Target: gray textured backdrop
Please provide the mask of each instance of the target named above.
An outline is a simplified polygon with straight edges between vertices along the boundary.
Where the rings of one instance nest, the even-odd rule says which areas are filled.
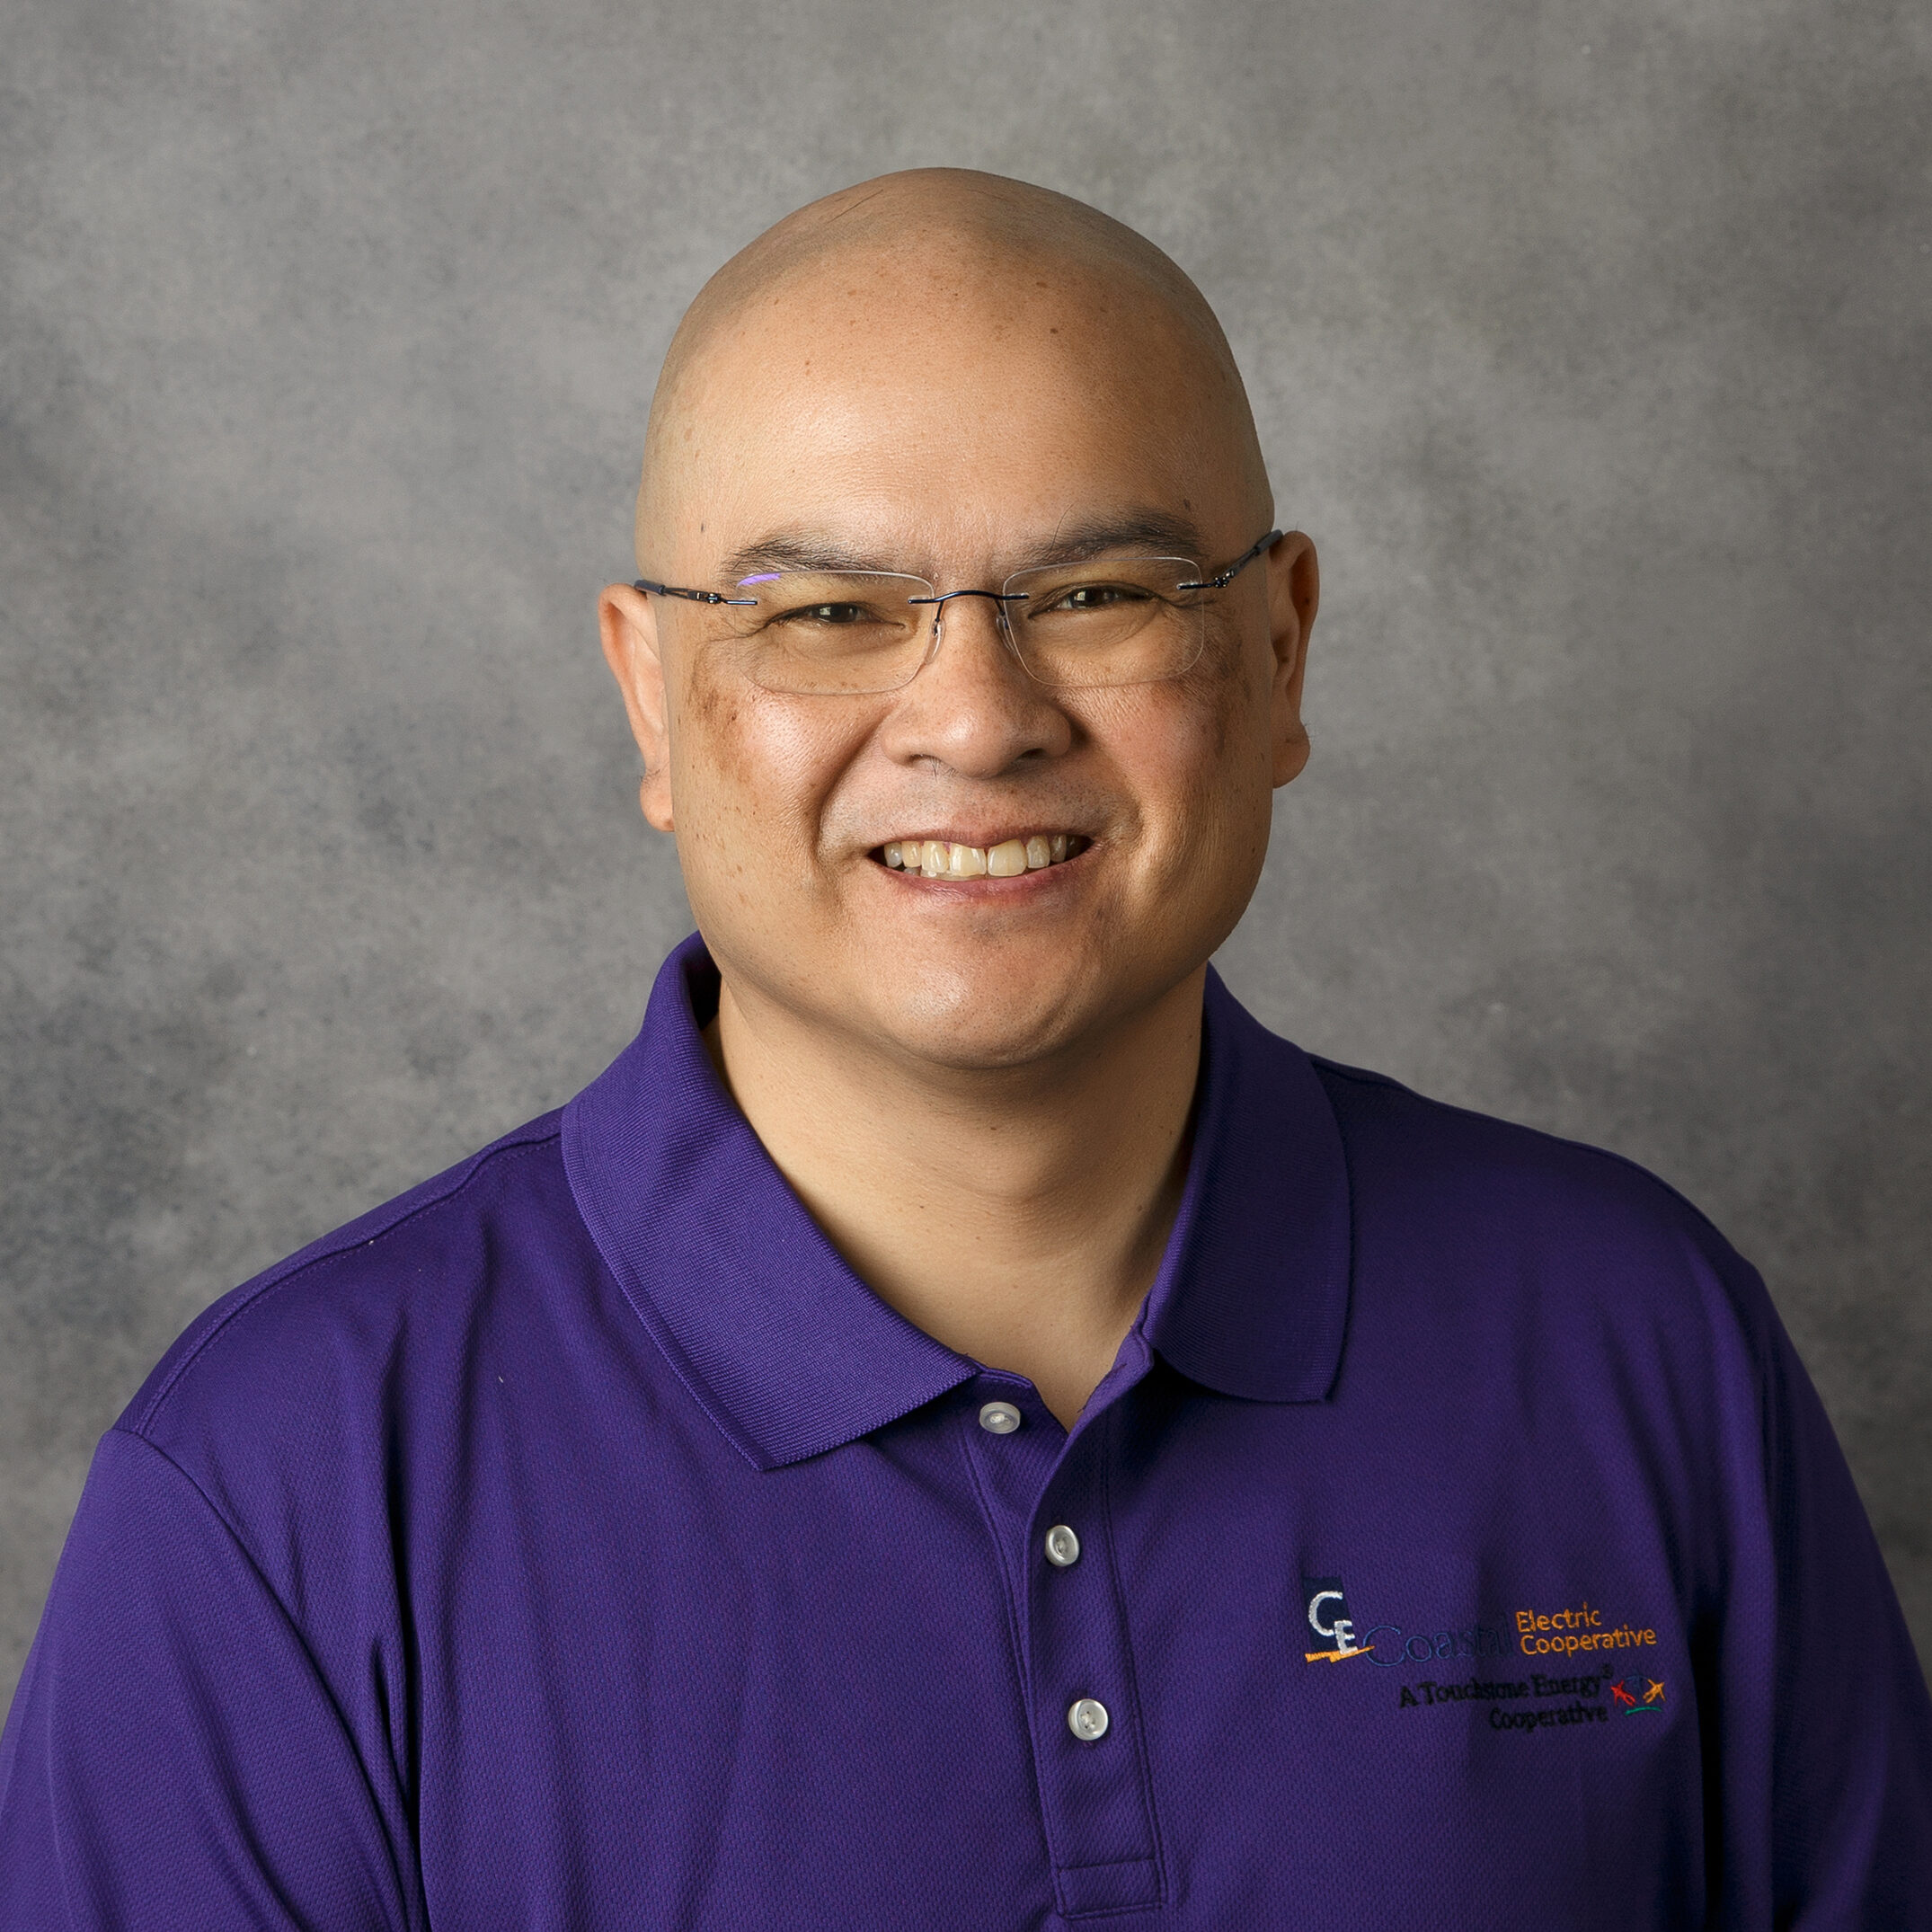
[[[633,753],[594,644],[594,592],[628,565],[633,474],[654,366],[682,305],[722,257],[795,203],[886,167],[944,160],[1006,171],[1089,198],[1155,237],[1202,282],[1248,374],[1284,510],[1324,545],[1327,598],[1310,679],[1316,760],[1281,802],[1268,877],[1224,967],[1264,1018],[1309,1044],[1449,1097],[1624,1149],[1679,1183],[1760,1263],[1837,1419],[1924,1647],[1932,1635],[1928,743],[1928,95],[1932,19],[1922,7],[1789,0],[1097,0],[907,9],[868,0],[617,5],[607,0],[9,0],[0,72],[4,1025],[0,1688],[22,1657],[93,1441],[180,1325],[232,1282],[575,1090],[627,1039],[656,962],[687,920],[673,857],[635,815]]]

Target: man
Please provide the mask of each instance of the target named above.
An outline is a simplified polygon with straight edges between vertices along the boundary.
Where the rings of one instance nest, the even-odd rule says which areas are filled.
[[[7,1732],[0,1801],[0,1923],[9,1928],[1477,1927],[1898,1927],[1932,1923],[1932,1715],[1888,1582],[1829,1428],[1757,1280],[1692,1209],[1623,1161],[1424,1102],[1264,1033],[1208,971],[1261,871],[1272,795],[1308,756],[1299,703],[1317,576],[1307,538],[1280,533],[1239,376],[1200,295],[1150,244],[1078,203],[988,176],[922,171],[840,193],[786,220],[720,271],[679,329],[653,403],[637,519],[641,582],[605,592],[602,636],[644,757],[644,815],[676,837],[700,933],[664,966],[638,1041],[577,1100],[217,1303],[178,1343],[102,1447]]]

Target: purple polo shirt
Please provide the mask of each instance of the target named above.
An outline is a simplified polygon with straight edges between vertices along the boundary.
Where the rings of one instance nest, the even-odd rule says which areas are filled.
[[[597,1928],[1897,1928],[1932,1924],[1932,1712],[1880,1559],[1828,1424],[1756,1278],[1692,1209],[1623,1160],[1424,1101],[1389,1081],[1319,1062],[1260,1028],[1211,978],[1192,1168],[1161,1273],[1112,1370],[1068,1434],[1025,1381],[951,1353],[874,1298],[827,1243],[717,1084],[698,1037],[717,982],[696,941],[666,963],[638,1040],[578,1099],[217,1302],[174,1345],[99,1450],[0,1752],[0,1927],[580,1932]]]

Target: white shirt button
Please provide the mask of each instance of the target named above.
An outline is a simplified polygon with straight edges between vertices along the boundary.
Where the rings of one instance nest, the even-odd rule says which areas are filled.
[[[1057,1523],[1047,1531],[1044,1539],[1045,1554],[1050,1563],[1058,1567],[1070,1566],[1079,1559],[1080,1544],[1077,1534],[1069,1525]]]
[[[1021,1413],[1014,1405],[1004,1401],[993,1401],[983,1405],[978,1414],[980,1428],[997,1435],[1010,1435],[1020,1428],[1023,1419]]]
[[[1076,1737],[1084,1741],[1096,1741],[1104,1735],[1109,1727],[1110,1718],[1107,1709],[1098,1699],[1083,1697],[1072,1704],[1068,1712],[1068,1727]]]

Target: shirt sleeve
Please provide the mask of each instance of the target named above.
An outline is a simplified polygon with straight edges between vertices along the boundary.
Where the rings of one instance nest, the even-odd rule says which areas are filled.
[[[1768,1630],[1733,1628],[1724,1667],[1736,1701],[1754,1702],[1768,1689],[1769,1787],[1729,1791],[1726,1924],[1814,1932],[1892,1932],[1910,1926],[1932,1926],[1932,1703],[1877,1544],[1822,1405],[1780,1324],[1772,1314],[1764,1370],[1765,1484],[1771,1573]],[[1745,1873],[1765,1873],[1769,1898],[1739,1896]],[[1770,1636],[1771,1671],[1751,1660],[1764,1636]]]
[[[308,1646],[238,1539],[185,1473],[148,1441],[117,1428],[101,1443],[0,1747],[0,1932],[413,1932],[424,1923],[404,1848],[410,1841],[397,1779],[386,1761],[366,1762]]]

